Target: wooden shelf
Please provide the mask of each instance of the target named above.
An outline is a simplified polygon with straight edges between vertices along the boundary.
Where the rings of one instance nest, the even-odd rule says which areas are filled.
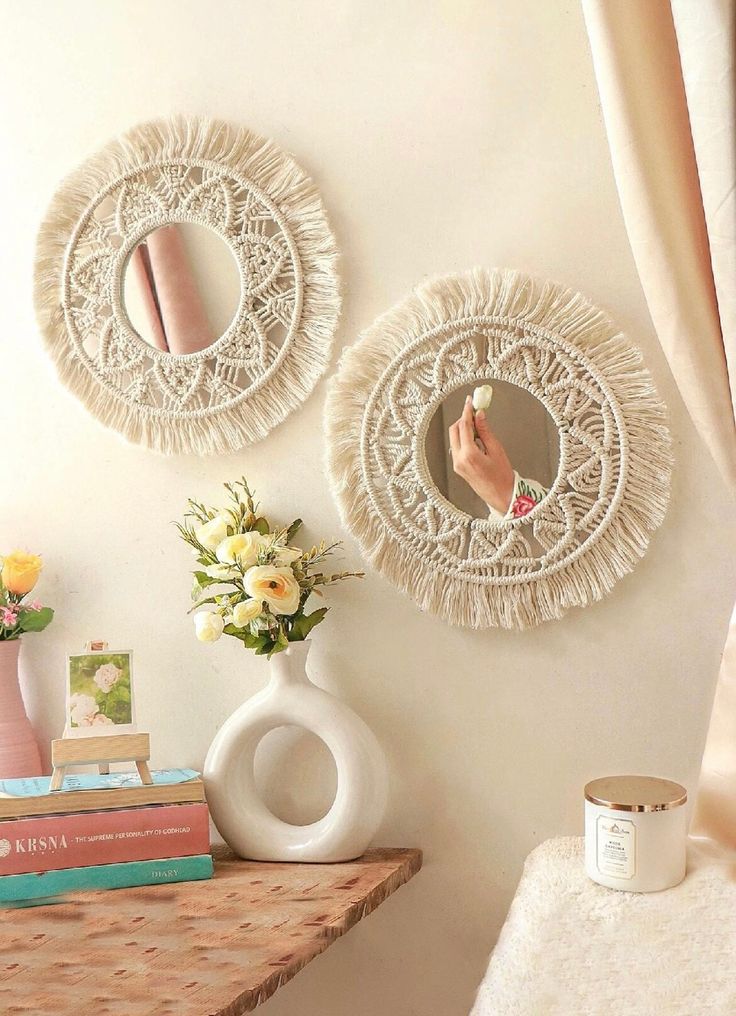
[[[97,1016],[237,1016],[251,1011],[418,872],[423,858],[418,849],[375,849],[356,861],[337,864],[262,863],[239,860],[224,848],[215,848],[215,878],[209,881],[70,895],[61,903],[19,910],[0,911],[0,1012],[32,1016],[67,1016],[93,1013]]]

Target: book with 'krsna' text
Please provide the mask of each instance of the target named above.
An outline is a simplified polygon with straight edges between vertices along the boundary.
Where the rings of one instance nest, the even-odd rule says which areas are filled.
[[[4,875],[55,870],[67,868],[203,854],[209,853],[209,833],[208,810],[205,803],[163,805],[98,812],[86,812],[0,821],[0,876]]]

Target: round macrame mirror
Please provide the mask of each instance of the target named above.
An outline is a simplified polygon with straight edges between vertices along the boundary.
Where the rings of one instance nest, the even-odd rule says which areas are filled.
[[[339,311],[336,248],[316,187],[294,161],[267,139],[220,122],[179,118],[138,126],[85,162],[58,190],[39,234],[35,283],[36,306],[45,341],[62,380],[100,420],[130,439],[164,452],[225,453],[264,436],[309,395],[326,366]]]
[[[663,519],[669,498],[671,447],[664,409],[638,351],[602,312],[563,287],[514,272],[477,270],[429,281],[377,320],[344,355],[329,390],[326,412],[330,477],[344,521],[376,568],[416,600],[420,606],[461,626],[523,628],[562,616],[569,608],[600,599],[644,555],[650,535]]]

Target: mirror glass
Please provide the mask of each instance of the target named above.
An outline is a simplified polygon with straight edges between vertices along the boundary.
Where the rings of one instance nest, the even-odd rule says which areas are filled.
[[[150,345],[160,350],[177,354],[193,353],[210,345],[226,331],[235,316],[240,298],[240,281],[236,261],[227,243],[212,229],[195,223],[183,222],[159,227],[147,235],[134,249],[126,266],[123,284],[123,304],[133,329]]]
[[[491,404],[486,411],[486,419],[491,432],[498,440],[512,467],[531,488],[527,494],[522,487],[521,494],[530,497],[530,502],[522,501],[519,513],[532,506],[554,482],[559,468],[559,438],[556,425],[542,403],[527,391],[508,382],[488,379],[493,391]],[[425,453],[430,475],[443,496],[460,510],[476,518],[489,518],[489,507],[474,488],[494,476],[496,456],[489,456],[489,470],[482,481],[472,484],[454,472],[448,428],[461,417],[466,397],[473,394],[474,386],[467,386],[450,393],[432,417],[425,441]],[[511,508],[511,502],[498,506],[498,510]]]

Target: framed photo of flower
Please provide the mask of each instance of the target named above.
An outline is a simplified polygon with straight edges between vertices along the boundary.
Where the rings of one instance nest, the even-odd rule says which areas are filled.
[[[78,654],[68,656],[65,737],[98,736],[108,734],[130,733],[136,731],[135,720],[131,651],[104,651]]]

